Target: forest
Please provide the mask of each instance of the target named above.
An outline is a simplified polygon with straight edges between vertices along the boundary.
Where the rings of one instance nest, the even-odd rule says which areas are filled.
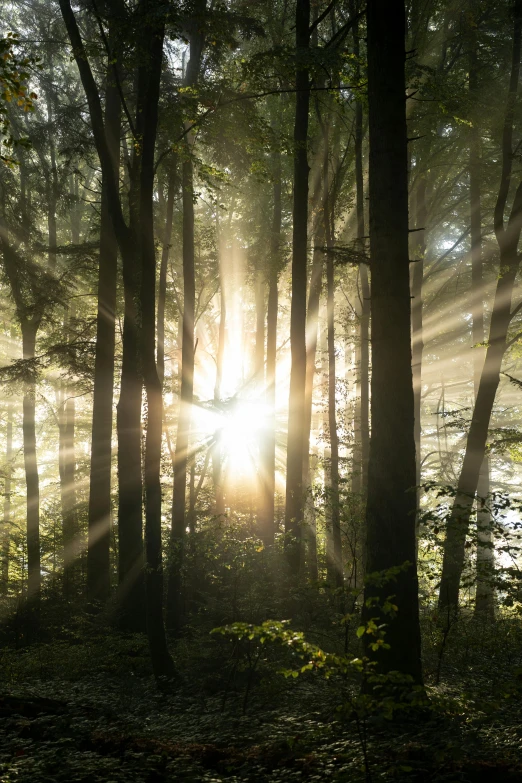
[[[0,0],[0,783],[289,783],[293,781],[453,783],[522,782],[522,282],[522,0]]]

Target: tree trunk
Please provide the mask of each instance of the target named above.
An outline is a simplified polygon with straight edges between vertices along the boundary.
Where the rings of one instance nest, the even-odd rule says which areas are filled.
[[[339,475],[339,443],[337,429],[336,406],[336,367],[335,360],[334,281],[334,266],[332,253],[327,252],[326,261],[327,293],[327,306],[326,310],[327,320],[328,374],[328,423],[330,446],[330,486],[329,501],[331,506],[332,546],[331,557],[327,557],[327,569],[328,581],[337,587],[343,586],[342,542],[341,538],[340,517]],[[330,204],[328,166],[328,129],[326,125],[324,137],[324,157],[323,172],[324,196],[323,217],[327,251],[333,249],[332,216],[332,208]]]
[[[79,552],[78,548],[76,516],[75,455],[74,451],[75,411],[74,397],[70,396],[70,392],[66,384],[62,383],[57,391],[58,407],[59,441],[59,468],[62,521],[63,557],[64,562],[63,579],[63,591],[65,599],[70,599],[74,589],[74,571]],[[70,342],[70,320],[75,310],[66,309],[64,320],[64,333]]]
[[[187,158],[183,163],[182,177],[183,199],[183,277],[184,291],[182,351],[182,371],[179,414],[175,452],[175,462],[172,510],[171,547],[169,570],[167,609],[168,626],[173,630],[179,630],[182,620],[181,571],[182,565],[186,523],[186,489],[189,442],[193,396],[194,352],[195,273],[194,262],[194,214],[193,191],[193,166],[187,150]]]
[[[324,253],[321,247],[324,243],[324,221],[320,220],[316,228],[315,239],[306,321],[306,368],[305,391],[305,404],[303,434],[304,443],[303,454],[303,489],[306,494],[305,499],[304,520],[306,524],[305,534],[308,546],[308,568],[309,576],[312,581],[318,581],[317,542],[316,518],[314,503],[311,493],[312,475],[310,457],[310,440],[312,424],[313,392],[315,372],[318,335],[319,306],[322,287],[323,263]]]
[[[102,193],[97,301],[97,313],[90,466],[89,481],[87,573],[87,597],[89,602],[106,602],[110,593],[110,551],[112,442],[116,304],[118,247],[109,211],[107,188],[107,176],[102,174]],[[113,83],[112,68],[108,67],[105,112],[105,133],[113,169],[113,176],[118,179],[121,117],[121,107],[117,87]]]
[[[140,339],[136,298],[138,294],[140,274],[137,252],[122,255],[124,300],[123,337],[120,391],[116,417],[116,427],[118,439],[118,625],[124,630],[138,632],[146,630],[143,536],[143,521],[142,510],[143,498],[141,436],[142,379],[139,366]],[[135,234],[141,226],[135,215],[133,221]],[[141,239],[138,233],[136,237],[136,250],[140,247]]]
[[[294,184],[292,252],[292,284],[290,326],[291,361],[288,428],[285,524],[285,550],[291,571],[295,574],[299,572],[301,564],[301,535],[304,502],[302,481],[304,446],[303,430],[306,374],[306,304],[307,270],[308,176],[309,171],[307,151],[310,91],[308,67],[298,64],[296,72],[296,96],[294,134]],[[310,37],[310,0],[296,0],[296,54],[298,61],[307,57]]]
[[[25,383],[23,402],[23,445],[26,486],[27,542],[27,559],[28,567],[27,596],[29,609],[28,624],[28,638],[32,640],[37,636],[38,632],[41,583],[40,531],[39,526],[40,504],[39,479],[36,450],[36,431],[35,408],[36,379],[30,370],[30,376]],[[31,360],[35,358],[36,337],[39,321],[34,318],[30,320],[24,320],[21,324],[22,332],[23,360]]]
[[[260,268],[255,274],[255,305],[256,323],[255,336],[254,359],[254,371],[255,385],[256,389],[260,389],[264,387],[265,345],[265,302],[264,277]]]
[[[141,155],[139,220],[140,232],[141,278],[140,300],[142,321],[141,338],[141,359],[147,403],[147,413],[144,470],[145,496],[145,551],[146,555],[145,574],[147,631],[154,674],[156,679],[175,675],[174,665],[167,646],[163,616],[163,578],[161,520],[161,452],[163,417],[162,385],[157,371],[155,351],[156,325],[156,263],[153,217],[154,156],[158,119],[158,109],[163,53],[165,17],[153,18],[156,7],[155,0],[142,0],[140,6],[144,14],[148,15],[149,29],[144,37],[149,58],[140,68],[138,78],[138,127],[142,141]]]
[[[9,563],[12,519],[11,518],[11,488],[12,466],[13,453],[12,452],[13,430],[13,403],[8,401],[7,406],[6,441],[4,487],[4,498],[2,527],[0,539],[0,554],[1,558],[0,573],[0,590],[3,595],[7,594],[9,583]]]
[[[357,353],[356,368],[358,392],[356,394],[357,406],[354,425],[354,452],[352,476],[352,490],[357,493],[366,494],[369,450],[369,359],[370,293],[368,275],[368,269],[362,262],[359,267],[360,287],[359,322],[359,344]],[[364,179],[363,174],[363,103],[358,100],[355,106],[354,145],[355,161],[357,237],[358,250],[363,253],[365,249]],[[354,26],[354,54],[357,59],[360,53],[359,38],[359,25],[357,22]],[[360,69],[357,64],[356,78],[360,77]],[[352,16],[357,12],[353,7]]]
[[[483,289],[482,272],[482,235],[480,134],[478,124],[478,118],[474,118],[470,131],[469,183],[470,191],[470,222],[472,289],[472,339],[474,363],[474,393],[476,398],[483,366],[485,350],[482,346],[484,339]],[[490,490],[490,468],[489,459],[486,454],[481,466],[477,489],[477,547],[475,612],[478,617],[494,620],[495,606],[493,585],[494,549],[492,534],[492,520],[487,501]],[[476,28],[470,25],[469,78],[468,85],[471,98],[476,98],[478,90],[478,61]]]
[[[193,399],[195,307],[195,271],[194,194],[192,150],[193,138],[190,131],[185,138],[185,150],[182,168],[183,246],[182,256],[183,266],[183,311],[182,356],[180,404],[175,452],[173,491],[167,602],[167,624],[172,630],[179,631],[182,624],[182,571],[186,525],[186,491],[189,442]],[[199,29],[190,35],[190,56],[184,80],[185,86],[192,87],[197,83],[204,43],[203,35]],[[206,10],[206,0],[199,0],[195,11],[201,15]]]
[[[220,310],[218,332],[218,342],[216,360],[216,376],[214,390],[214,403],[217,409],[221,400],[221,392],[226,330],[226,309],[225,286],[223,271],[221,247],[219,255]],[[225,503],[223,481],[222,458],[222,446],[218,435],[212,449],[212,464],[213,482],[215,502],[214,505],[214,514],[219,517],[225,515]]]
[[[426,249],[425,228],[427,219],[426,198],[426,177],[425,172],[421,171],[418,176],[418,180],[415,193],[415,210],[416,230],[414,234],[415,240],[413,244],[413,259],[411,279],[411,290],[412,302],[411,307],[412,325],[412,363],[414,402],[414,432],[416,456],[416,486],[420,486],[421,478],[421,401],[422,379],[423,329],[423,295],[422,291],[424,267],[424,258]],[[419,506],[420,491],[416,490],[416,497],[417,510]]]
[[[266,386],[265,401],[268,408],[266,426],[263,436],[261,465],[262,485],[262,492],[259,516],[262,540],[267,547],[273,545],[275,533],[275,453],[276,449],[275,430],[275,397],[277,346],[278,296],[278,280],[280,267],[282,210],[281,197],[281,156],[279,148],[275,154],[273,193],[273,205],[270,248],[270,260],[268,286],[266,339]]]
[[[167,278],[168,263],[172,231],[174,204],[174,198],[176,186],[175,168],[169,173],[168,180],[168,184],[165,223],[159,280],[157,314],[157,371],[161,387],[163,386],[165,371],[165,310]]]
[[[397,670],[409,675],[419,684],[422,680],[420,635],[415,543],[415,497],[411,490],[415,485],[414,405],[411,362],[408,230],[407,141],[405,103],[405,10],[403,0],[369,0],[367,5],[368,53],[370,243],[372,276],[371,303],[372,338],[371,426],[366,523],[366,573],[383,572],[396,567],[402,569],[391,584],[366,583],[363,619],[386,623],[386,640],[391,649],[374,652],[371,648],[373,636],[365,634],[366,654],[376,660],[381,671]],[[391,617],[381,610],[386,597],[393,593],[398,612]],[[368,598],[378,601],[374,606],[368,604]]]
[[[502,173],[494,215],[494,226],[500,253],[500,268],[502,272],[498,279],[491,318],[488,345],[478,388],[456,495],[448,525],[444,547],[443,563],[439,597],[439,607],[442,616],[458,610],[460,582],[465,560],[465,547],[474,497],[478,486],[487,440],[492,411],[499,382],[502,360],[507,347],[507,334],[512,317],[511,306],[513,290],[519,266],[519,259],[517,251],[521,231],[522,197],[522,182],[518,184],[507,225],[504,216],[511,178],[513,154],[513,118],[519,78],[521,47],[522,3],[518,0],[514,7],[514,24],[512,58],[509,91],[502,138]]]

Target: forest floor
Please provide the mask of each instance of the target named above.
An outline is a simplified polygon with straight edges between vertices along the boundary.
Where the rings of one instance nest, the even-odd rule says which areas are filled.
[[[290,783],[294,781],[406,781],[442,783],[499,783],[522,780],[522,722],[520,674],[502,673],[502,661],[494,661],[487,649],[480,668],[475,654],[464,667],[462,659],[447,659],[442,685],[429,687],[430,705],[421,711],[390,720],[375,714],[363,720],[345,705],[352,697],[340,682],[313,673],[285,680],[273,666],[261,667],[247,696],[248,670],[231,675],[231,661],[222,642],[210,640],[200,659],[202,639],[174,647],[182,677],[172,690],[158,691],[151,674],[145,638],[98,634],[85,641],[77,638],[53,641],[20,651],[6,646],[0,653],[0,783],[162,783],[168,781]]]

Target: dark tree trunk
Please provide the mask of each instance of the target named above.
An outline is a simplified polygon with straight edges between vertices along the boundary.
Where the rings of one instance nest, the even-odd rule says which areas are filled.
[[[494,228],[500,252],[500,268],[503,274],[498,277],[490,325],[488,345],[478,388],[456,495],[448,525],[444,548],[443,565],[439,596],[439,606],[442,616],[456,612],[458,607],[460,580],[465,560],[465,545],[474,498],[478,485],[484,457],[492,411],[499,382],[502,361],[507,345],[506,339],[512,317],[511,306],[513,290],[519,266],[518,247],[521,232],[522,196],[522,183],[518,184],[507,225],[504,216],[511,178],[513,154],[513,117],[518,87],[521,49],[522,3],[518,0],[514,7],[514,25],[512,59],[508,99],[504,123],[502,142],[502,170],[500,186],[494,213]]]
[[[189,149],[183,163],[182,172],[183,206],[183,286],[184,290],[183,305],[182,365],[179,415],[176,441],[172,509],[171,545],[168,582],[167,621],[170,628],[177,631],[182,625],[182,585],[181,578],[186,522],[186,493],[189,441],[191,421],[191,410],[193,401],[194,343],[195,282],[194,225],[193,180],[193,167]]]
[[[11,487],[12,465],[13,451],[12,453],[13,431],[13,403],[8,401],[7,408],[6,440],[4,487],[3,517],[0,540],[0,555],[1,559],[0,570],[0,590],[3,595],[7,594],[9,582],[9,562],[12,518],[11,517]]]
[[[292,284],[290,326],[291,360],[288,430],[285,523],[285,550],[292,573],[298,573],[301,566],[301,538],[304,502],[303,489],[303,465],[304,443],[303,432],[306,374],[306,309],[307,263],[308,181],[309,168],[307,150],[310,90],[308,69],[304,63],[308,54],[310,38],[310,0],[297,0],[296,7],[296,97],[294,133],[294,184],[292,255]]]
[[[424,171],[420,171],[418,177],[415,193],[415,212],[416,230],[414,234],[415,240],[413,244],[413,259],[411,281],[411,290],[412,302],[411,306],[412,328],[412,363],[414,402],[414,432],[416,455],[416,485],[419,486],[421,481],[421,436],[422,432],[421,421],[422,362],[422,358],[424,346],[423,339],[423,292],[424,258],[426,249],[425,228],[427,219],[426,198],[426,176]],[[418,508],[420,495],[418,490],[416,494]]]
[[[315,509],[311,487],[312,481],[310,451],[310,440],[312,425],[313,391],[316,366],[316,359],[318,335],[319,306],[322,288],[323,265],[324,253],[322,249],[325,240],[324,231],[324,221],[320,219],[315,232],[315,245],[313,255],[311,276],[306,319],[306,363],[305,402],[303,436],[304,440],[303,455],[303,489],[306,494],[305,503],[304,520],[306,524],[305,532],[308,546],[308,568],[309,576],[312,581],[318,581],[317,544],[317,538]]]
[[[476,398],[478,391],[484,360],[485,351],[482,345],[484,341],[483,287],[482,274],[482,239],[480,132],[477,116],[470,129],[469,185],[470,191],[470,221],[472,292],[472,339],[474,362],[474,393]],[[478,617],[494,619],[495,609],[494,591],[492,585],[494,561],[494,553],[492,533],[492,520],[487,501],[490,490],[490,472],[489,457],[485,455],[481,466],[477,489],[477,547],[475,613]],[[476,27],[470,25],[469,76],[468,86],[471,99],[476,99],[478,91],[478,61]]]
[[[142,493],[141,448],[141,424],[142,384],[138,364],[139,336],[135,298],[137,283],[136,258],[123,258],[124,298],[123,349],[120,394],[117,410],[118,467],[118,623],[123,630],[145,631],[145,603],[143,569]]]
[[[102,193],[97,301],[97,313],[90,467],[89,480],[87,575],[87,597],[89,602],[106,602],[110,593],[110,553],[112,441],[116,304],[118,247],[109,211],[106,176],[102,175]],[[105,131],[114,177],[118,180],[121,114],[120,98],[113,77],[112,68],[108,68],[105,107]]]
[[[221,400],[221,391],[225,346],[226,324],[226,308],[225,285],[222,261],[222,254],[220,250],[219,257],[220,314],[219,316],[218,339],[216,362],[216,376],[214,388],[214,403],[217,409]],[[225,502],[223,482],[222,457],[222,446],[218,436],[212,447],[212,467],[214,494],[214,514],[221,517],[225,512]]]
[[[254,359],[254,373],[256,388],[262,388],[264,384],[265,348],[265,302],[264,279],[262,271],[260,269],[256,271],[255,288],[255,302],[256,324],[255,336]]]
[[[328,423],[330,446],[330,487],[329,500],[331,507],[330,519],[331,525],[332,546],[331,557],[327,557],[327,574],[329,582],[338,587],[343,584],[342,544],[340,522],[339,469],[339,442],[337,430],[336,403],[335,336],[334,303],[335,290],[334,283],[334,266],[332,253],[326,253],[327,303],[326,313],[327,317],[328,377]],[[327,251],[333,249],[332,210],[330,202],[328,167],[328,129],[326,125],[324,137],[325,149],[324,153],[323,174],[324,191],[323,214],[324,229]]]
[[[76,510],[75,458],[74,445],[75,423],[75,403],[67,384],[62,384],[58,392],[59,459],[60,495],[61,500],[63,552],[64,565],[63,576],[63,591],[65,599],[70,599],[75,587],[75,568],[79,554],[77,534]],[[64,332],[70,342],[70,320],[75,312],[67,307],[64,318]]]
[[[185,138],[185,150],[182,168],[183,246],[183,294],[182,355],[180,405],[175,453],[172,511],[172,523],[170,541],[170,557],[168,577],[167,610],[167,622],[170,629],[178,632],[182,624],[182,571],[186,525],[186,491],[189,442],[193,399],[195,308],[195,261],[194,194],[192,150],[193,137],[189,132]],[[198,0],[195,19],[197,30],[190,33],[190,56],[184,80],[186,86],[191,87],[197,83],[205,38],[200,31],[198,17],[206,11],[206,0]]]
[[[156,265],[153,216],[154,156],[158,117],[158,107],[162,66],[165,17],[153,17],[158,8],[155,0],[142,0],[140,8],[149,26],[148,34],[144,36],[149,59],[140,69],[138,77],[138,127],[142,141],[141,157],[139,221],[140,231],[141,281],[140,298],[142,322],[141,337],[141,359],[147,402],[147,413],[144,470],[145,494],[145,550],[146,554],[145,575],[147,632],[155,679],[174,676],[174,665],[167,647],[163,617],[163,574],[161,528],[161,450],[163,417],[162,386],[157,371],[155,351],[156,325]]]
[[[35,409],[36,379],[32,376],[26,381],[23,400],[23,446],[26,486],[27,540],[28,586],[27,595],[29,608],[28,627],[28,638],[34,639],[38,632],[39,608],[41,589],[41,565],[39,520],[40,512],[40,495],[36,448],[36,432]],[[23,360],[31,360],[35,359],[36,336],[39,324],[39,320],[34,319],[22,321]]]
[[[361,263],[359,268],[360,286],[359,321],[359,341],[356,364],[358,393],[356,397],[356,407],[354,429],[354,449],[352,487],[353,492],[366,494],[369,448],[369,359],[370,339],[369,335],[370,317],[370,292],[367,266]],[[361,101],[357,101],[355,107],[354,142],[355,164],[357,237],[358,249],[363,253],[365,248],[365,220],[364,197],[363,156],[363,107]],[[359,24],[354,24],[354,55],[358,58],[360,54]],[[356,77],[360,77],[360,70],[358,65]],[[352,7],[352,16],[356,13],[356,7]]]
[[[168,179],[166,209],[165,223],[159,279],[157,314],[157,371],[161,387],[163,386],[165,371],[165,311],[167,280],[167,275],[169,255],[172,231],[174,204],[174,197],[176,189],[176,185],[175,168],[169,174]]]
[[[390,0],[385,4],[377,0],[369,0],[367,5],[368,51],[370,244],[372,278],[371,301],[372,343],[372,405],[366,524],[366,573],[382,572],[395,567],[404,567],[392,583],[387,582],[382,586],[369,582],[366,587],[363,619],[378,618],[378,622],[387,623],[386,640],[391,649],[374,652],[371,648],[372,636],[365,635],[367,655],[376,660],[382,671],[397,670],[412,676],[416,683],[422,682],[420,635],[415,543],[415,495],[411,491],[415,483],[414,407],[411,360],[408,231],[407,139],[405,103],[405,10],[403,0]],[[398,610],[392,619],[380,609],[387,596],[393,593]],[[375,598],[378,604],[369,607],[367,600]]]
[[[268,411],[262,446],[261,473],[262,477],[261,498],[259,517],[262,540],[267,547],[274,543],[275,529],[275,453],[276,449],[275,430],[275,399],[277,340],[278,301],[278,281],[280,265],[280,255],[282,214],[281,193],[281,156],[279,148],[275,154],[275,165],[273,191],[273,205],[270,248],[270,262],[268,284],[266,341],[266,387],[265,399]]]

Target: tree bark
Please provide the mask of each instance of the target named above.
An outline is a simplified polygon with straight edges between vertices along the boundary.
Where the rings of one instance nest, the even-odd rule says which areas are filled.
[[[514,6],[513,46],[509,90],[502,139],[502,173],[494,214],[494,228],[500,252],[500,267],[502,274],[498,277],[491,319],[487,351],[479,383],[455,500],[448,524],[444,548],[443,563],[439,597],[439,608],[443,617],[458,610],[460,580],[465,560],[465,546],[473,503],[479,480],[484,457],[492,411],[500,378],[502,360],[507,347],[507,334],[512,317],[511,306],[514,285],[519,266],[518,247],[522,224],[522,182],[518,184],[507,225],[504,216],[511,178],[513,154],[513,128],[514,110],[518,89],[521,49],[522,3],[518,0]]]
[[[160,383],[163,388],[165,370],[165,311],[168,263],[172,231],[174,204],[174,197],[176,189],[176,185],[175,168],[168,175],[166,210],[165,223],[159,279],[157,314],[157,370]]]
[[[386,640],[391,649],[374,652],[371,648],[372,636],[365,634],[367,656],[376,660],[380,671],[397,670],[409,675],[419,684],[422,680],[420,635],[415,543],[415,497],[411,490],[415,485],[414,406],[411,361],[408,231],[407,137],[405,103],[405,10],[403,0],[369,0],[367,6],[368,56],[370,242],[372,279],[371,296],[372,339],[371,426],[366,523],[366,574],[401,567],[392,584],[366,582],[363,618],[367,623],[372,617],[386,624]],[[392,618],[380,609],[387,596],[393,593],[398,610]],[[368,598],[377,600],[376,606],[368,605]]]
[[[482,276],[482,232],[480,135],[478,118],[474,116],[470,132],[469,169],[470,208],[471,271],[472,275],[472,333],[474,381],[474,393],[476,398],[483,366],[485,351],[482,345],[484,341],[483,285]],[[477,546],[475,612],[477,616],[493,620],[495,613],[495,605],[493,585],[494,549],[492,533],[492,519],[487,503],[490,490],[490,470],[489,457],[485,455],[481,466],[477,489]],[[471,100],[476,99],[478,91],[478,58],[476,28],[470,24],[469,77],[468,84]]]
[[[75,587],[74,571],[79,551],[78,547],[76,509],[75,460],[74,444],[75,426],[75,407],[74,400],[66,383],[62,383],[57,391],[58,405],[59,445],[59,463],[60,493],[62,516],[63,563],[63,593],[66,600],[70,599]],[[70,342],[70,320],[74,313],[74,309],[67,307],[64,316],[64,333]]]
[[[357,354],[356,368],[358,393],[356,392],[356,408],[354,426],[354,453],[352,475],[352,491],[365,495],[367,486],[368,463],[370,434],[369,429],[369,360],[370,338],[369,334],[370,318],[370,292],[367,266],[361,263],[359,267],[360,289],[359,320],[359,344]],[[354,142],[355,164],[357,242],[360,253],[365,250],[365,224],[363,158],[363,103],[358,100],[355,105]],[[355,57],[360,58],[360,49],[359,24],[355,22],[353,32]],[[356,78],[360,78],[360,69],[357,59]],[[352,14],[355,18],[356,10],[353,6]]]
[[[154,674],[156,679],[174,676],[174,665],[167,647],[163,617],[163,574],[161,528],[161,451],[163,416],[162,385],[157,371],[155,350],[156,328],[156,263],[153,216],[154,156],[158,119],[158,111],[165,25],[165,15],[158,15],[158,4],[153,0],[141,0],[140,9],[148,26],[144,39],[149,58],[138,70],[138,117],[137,128],[142,140],[141,152],[139,222],[140,232],[141,281],[140,298],[142,322],[140,352],[147,403],[147,413],[144,470],[145,496],[145,551],[146,555],[145,574],[147,631]]]
[[[275,534],[275,457],[276,447],[275,430],[276,426],[275,413],[276,364],[277,354],[278,290],[278,279],[280,270],[282,211],[281,191],[282,187],[281,153],[279,147],[275,154],[272,222],[270,244],[270,261],[268,277],[268,287],[266,337],[266,369],[265,400],[267,407],[266,429],[263,435],[261,469],[262,473],[261,504],[259,513],[261,534],[265,546],[273,546]]]
[[[311,581],[318,581],[317,542],[316,519],[314,501],[311,492],[312,477],[310,451],[310,441],[312,425],[313,392],[317,352],[319,311],[324,261],[324,253],[322,249],[325,240],[323,220],[319,220],[315,233],[315,245],[313,255],[311,276],[306,319],[306,359],[305,402],[303,436],[304,440],[303,457],[303,487],[306,494],[305,498],[304,519],[306,526],[305,532],[308,546],[308,571]]]
[[[411,309],[412,331],[412,363],[414,402],[414,433],[416,456],[416,486],[420,486],[421,478],[421,437],[422,433],[421,418],[422,362],[424,345],[423,340],[423,294],[424,258],[426,249],[425,230],[427,218],[426,197],[426,173],[420,170],[415,192],[415,212],[416,230],[414,234],[415,240],[413,244],[413,267],[411,277],[411,292],[412,300]],[[420,491],[416,490],[416,496],[417,510],[419,506]]]
[[[194,196],[192,151],[193,137],[189,132],[185,138],[185,148],[182,169],[183,243],[182,257],[183,265],[183,317],[180,407],[176,440],[172,508],[172,524],[171,528],[167,602],[167,622],[170,629],[178,633],[182,624],[182,570],[186,529],[186,491],[188,456],[193,398],[195,307],[195,269]],[[190,32],[190,56],[185,76],[185,86],[191,87],[197,84],[204,43],[203,34],[198,29]],[[196,18],[206,10],[206,0],[198,0]]]
[[[36,380],[31,370],[30,376],[25,383],[23,402],[23,445],[26,486],[27,540],[27,559],[28,567],[27,596],[30,614],[28,620],[28,635],[30,639],[36,638],[38,631],[40,598],[41,594],[41,564],[40,541],[40,494],[36,447],[36,413],[35,408]],[[35,359],[36,336],[40,320],[34,319],[21,321],[23,352],[23,359],[29,361]]]
[[[326,263],[327,293],[327,305],[326,309],[327,321],[328,373],[328,423],[330,446],[330,486],[329,501],[331,506],[332,546],[331,557],[327,557],[327,573],[329,582],[337,587],[343,586],[343,576],[342,547],[340,519],[339,472],[339,442],[337,430],[336,405],[336,372],[334,303],[335,294],[333,253],[329,251],[333,249],[332,211],[330,201],[328,167],[328,126],[325,126],[324,139],[323,183],[324,189],[323,218],[327,252]]]
[[[3,595],[7,595],[9,584],[9,566],[10,552],[11,530],[12,521],[11,516],[11,488],[12,466],[13,453],[12,452],[13,430],[13,403],[8,401],[7,408],[6,437],[5,468],[4,479],[4,495],[2,529],[0,539],[0,554],[1,558],[0,575],[0,590]]]
[[[309,172],[307,149],[310,92],[308,68],[306,64],[310,39],[310,0],[296,0],[296,96],[294,134],[294,184],[292,251],[292,281],[290,326],[291,360],[288,426],[285,525],[285,551],[291,571],[297,575],[301,566],[301,540],[304,502],[303,491],[303,464],[304,444],[303,431],[306,373],[306,305],[307,271],[308,176]]]
[[[214,404],[218,409],[221,401],[223,367],[225,348],[226,326],[226,319],[227,315],[222,253],[223,248],[219,246],[219,273],[220,309],[218,331],[218,341],[216,359],[216,375],[214,389]],[[223,457],[221,440],[220,442],[219,434],[212,448],[212,467],[214,494],[214,513],[217,518],[225,515],[225,504],[222,462]],[[216,228],[219,244],[219,223],[216,214]]]
[[[117,282],[117,264],[118,246],[109,211],[107,187],[107,175],[102,175],[102,193],[97,300],[97,312],[90,464],[89,483],[87,572],[87,598],[91,604],[95,602],[106,603],[110,593],[111,478],[115,343],[115,321]],[[105,132],[114,178],[118,180],[121,118],[121,104],[111,67],[109,66],[106,85],[105,114]]]

